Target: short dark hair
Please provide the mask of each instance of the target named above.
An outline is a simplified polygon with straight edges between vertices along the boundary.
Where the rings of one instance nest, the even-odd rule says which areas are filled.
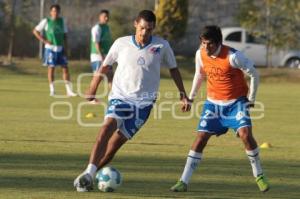
[[[143,19],[148,22],[154,22],[155,25],[156,21],[156,17],[154,13],[150,10],[142,10],[142,12],[141,10],[136,18],[137,23],[138,22],[142,19]]]
[[[59,13],[61,9],[59,4],[54,4],[50,6],[50,12],[54,7]]]
[[[199,37],[200,41],[202,38],[205,39],[210,40],[217,44],[223,43],[222,42],[222,33],[220,27],[219,27],[215,25],[208,25],[210,26],[205,26],[202,31]]]
[[[109,15],[109,11],[106,9],[102,9],[99,14],[99,15],[104,14]]]

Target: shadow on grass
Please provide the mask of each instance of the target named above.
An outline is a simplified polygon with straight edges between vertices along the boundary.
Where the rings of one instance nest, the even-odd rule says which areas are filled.
[[[35,73],[32,73],[28,71],[27,71],[16,64],[7,65],[3,64],[0,64],[0,69],[3,69],[9,72],[16,73],[14,74],[27,75],[32,75]]]
[[[83,143],[89,143],[93,144],[95,142],[93,141],[84,141],[76,140],[78,141],[70,140],[56,140],[38,139],[0,139],[0,141],[7,142],[12,142],[21,143],[25,142],[40,143],[74,143],[78,144]],[[129,142],[126,144],[133,145],[141,145],[158,146],[186,146],[183,144],[179,144],[175,143],[173,144],[167,143],[163,143],[145,142]]]
[[[122,154],[117,155],[112,164],[121,171],[124,177],[123,185],[118,191],[118,193],[134,197],[163,197],[168,198],[185,197],[192,198],[201,195],[208,199],[210,195],[219,196],[223,196],[220,198],[236,198],[233,196],[244,196],[246,199],[248,193],[255,194],[252,198],[257,198],[261,197],[252,178],[249,164],[247,159],[237,159],[207,158],[202,162],[201,166],[194,176],[203,176],[200,181],[193,182],[190,187],[190,191],[186,193],[172,193],[167,190],[176,182],[179,177],[185,163],[185,157],[180,158],[172,157],[158,157],[154,155],[137,155],[129,156]],[[88,160],[88,155],[68,154],[10,154],[0,153],[0,188],[7,188],[36,190],[44,190],[56,192],[73,192],[72,181],[84,168]],[[293,198],[297,195],[300,185],[292,183],[300,179],[299,170],[300,166],[299,162],[295,161],[283,162],[285,161],[265,160],[263,164],[271,180],[272,186],[272,198],[276,198],[276,194],[280,194],[281,190],[289,193],[285,198]],[[272,179],[276,179],[276,183],[272,183]],[[282,185],[277,183],[282,181]]]

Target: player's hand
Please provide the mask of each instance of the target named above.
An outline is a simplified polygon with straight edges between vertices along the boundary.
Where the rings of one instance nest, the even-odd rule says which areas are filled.
[[[85,96],[85,98],[86,100],[91,102],[92,101],[96,99],[94,94],[93,93],[90,88],[86,91]]]
[[[88,101],[93,101],[95,98],[96,100],[95,96],[95,92],[93,90],[93,81],[91,81],[89,88],[86,90],[85,95],[85,99]]]
[[[101,80],[101,74],[98,70],[93,76],[92,81],[91,79],[90,85],[85,94],[85,98],[89,101],[91,101],[95,99],[96,94],[98,86]]]
[[[191,108],[192,102],[194,102],[186,97],[183,97],[181,100],[182,103],[182,107],[181,108],[182,112],[189,112]]]
[[[44,38],[43,43],[46,44],[50,45],[53,44],[49,41],[45,39]]]

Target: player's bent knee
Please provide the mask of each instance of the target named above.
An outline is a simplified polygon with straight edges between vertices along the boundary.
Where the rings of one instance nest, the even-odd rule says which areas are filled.
[[[203,150],[207,143],[210,137],[210,135],[206,133],[201,132],[199,133],[198,133],[196,138],[194,142],[192,147],[195,151],[199,151],[201,152]]]
[[[202,141],[208,141],[208,140],[210,137],[211,136],[207,133],[203,132],[199,132],[197,136],[197,140]]]
[[[245,128],[241,128],[238,133],[240,138],[243,140],[247,141],[248,140],[252,139],[252,136],[251,131],[249,127],[243,127]]]

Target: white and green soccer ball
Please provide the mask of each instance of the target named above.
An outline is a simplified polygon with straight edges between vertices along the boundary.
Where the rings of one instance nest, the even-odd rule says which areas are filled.
[[[112,192],[114,191],[121,185],[122,181],[122,177],[119,171],[116,169],[112,167],[105,167],[103,168],[97,172],[95,180],[99,190],[105,192]]]

